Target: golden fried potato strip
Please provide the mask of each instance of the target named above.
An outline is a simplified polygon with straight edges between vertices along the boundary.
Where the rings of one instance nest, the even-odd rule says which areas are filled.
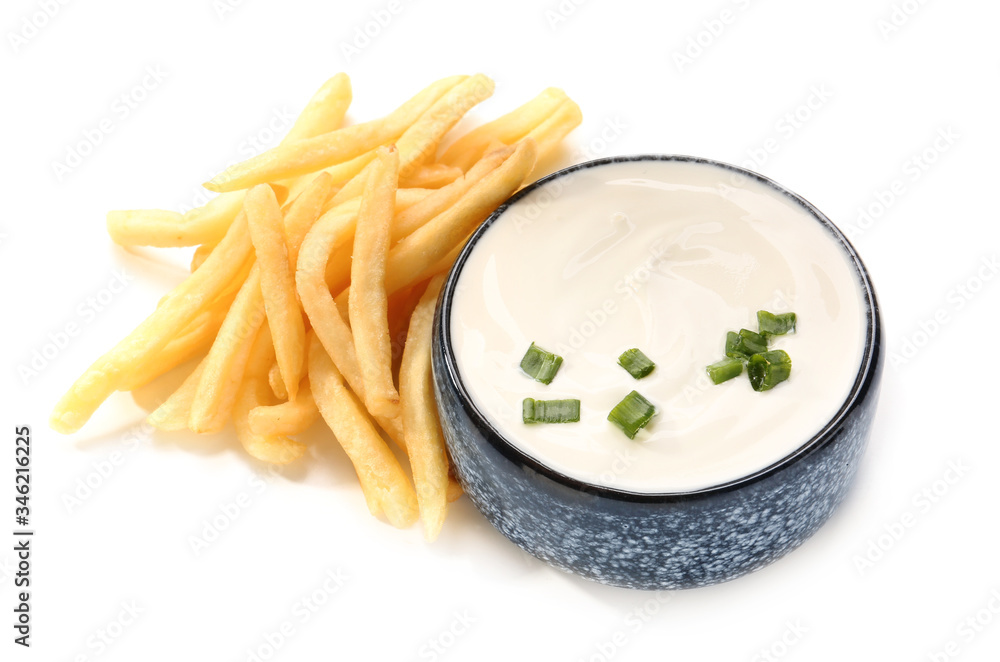
[[[434,397],[431,364],[431,350],[434,312],[444,277],[438,276],[431,280],[412,315],[400,369],[400,390],[404,433],[426,540],[431,541],[437,538],[447,512],[447,496],[449,480],[449,462]]]
[[[398,460],[383,440],[367,413],[345,384],[342,376],[320,342],[314,338],[309,351],[309,377],[317,407],[352,462],[359,477],[362,487],[373,501],[377,502],[391,524],[399,528],[406,528],[416,521],[419,510],[415,492]]]
[[[390,228],[395,210],[395,201],[399,164],[399,152],[393,147],[379,148],[369,181],[365,188],[356,225],[351,266],[351,279],[355,286],[351,288],[348,304],[349,318],[360,370],[365,385],[364,400],[369,411],[378,416],[393,417],[398,414],[399,396],[394,386],[392,374],[391,343],[388,327],[388,299],[385,288],[386,261],[390,242]]]
[[[221,192],[245,189],[257,184],[299,176],[351,160],[377,147],[397,139],[447,92],[467,78],[462,75],[440,80],[429,86],[384,118],[335,130],[328,133],[282,145],[243,162],[233,165],[204,185],[210,190]]]
[[[152,314],[114,348],[93,363],[58,402],[50,418],[50,427],[64,434],[77,431],[109,395],[119,388],[171,340],[175,337],[203,310],[228,289],[243,270],[245,264],[252,256],[252,246],[247,228],[245,214],[240,214],[216,249],[199,269],[171,292]]]
[[[247,211],[248,225],[254,246],[260,277],[260,286],[265,310],[275,346],[276,358],[289,399],[295,400],[305,358],[305,327],[296,291],[293,269],[290,265],[290,251],[285,241],[284,221],[280,208],[270,188],[265,185],[257,185],[248,192],[245,205]]]
[[[521,140],[550,117],[569,97],[560,89],[551,87],[541,92],[538,96],[512,111],[488,123],[476,127],[453,142],[441,157],[439,162],[466,170],[482,156],[494,140],[509,145]]]

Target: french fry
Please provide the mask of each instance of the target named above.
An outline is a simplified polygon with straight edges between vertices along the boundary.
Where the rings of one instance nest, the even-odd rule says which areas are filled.
[[[426,274],[430,276],[434,276],[447,273],[451,269],[458,257],[470,238],[472,233],[460,241],[452,250],[426,270]]]
[[[144,365],[202,311],[204,307],[229,288],[234,277],[241,273],[253,250],[247,229],[245,214],[240,214],[216,249],[199,269],[172,291],[163,303],[127,337],[88,368],[56,405],[50,419],[50,427],[65,434],[75,432],[87,421],[105,399],[122,385],[138,367]]]
[[[447,501],[450,503],[455,501],[461,497],[465,492],[461,486],[453,477],[449,476],[449,479],[447,491]]]
[[[296,400],[268,406],[259,406],[250,411],[248,422],[251,431],[255,434],[263,436],[287,436],[299,434],[307,430],[320,415],[312,395],[308,380],[301,383]]]
[[[274,360],[273,341],[266,321],[258,333],[248,357],[244,378],[238,389],[232,410],[234,427],[240,443],[251,456],[259,460],[275,464],[288,464],[305,454],[306,446],[284,435],[261,435],[254,432],[249,425],[249,416],[254,409],[273,403],[267,380],[267,368]]]
[[[218,243],[223,237],[242,207],[244,193],[240,191],[217,196],[204,205],[182,214],[164,210],[120,210],[107,212],[107,230],[113,241],[123,246],[182,247]],[[272,183],[272,188],[281,203],[287,198],[288,188]]]
[[[125,246],[143,245],[164,247],[215,244],[221,239],[243,205],[243,190],[221,194],[207,203],[184,214],[163,210],[125,210],[108,212],[107,225],[109,234],[116,243]],[[351,101],[350,81],[346,74],[340,73],[328,80],[312,97],[282,142],[286,144],[332,131],[340,125]],[[192,263],[192,272],[202,260],[196,255],[196,263]],[[275,190],[288,192],[287,187],[275,185]],[[345,181],[354,174],[343,177]],[[285,197],[281,195],[279,200],[284,201]]]
[[[387,263],[386,289],[390,294],[405,286],[421,280],[426,277],[437,261],[444,257],[501,204],[519,188],[535,163],[537,153],[533,140],[526,139],[517,144],[515,151],[501,166],[481,179],[453,206],[400,241],[390,252]]]
[[[494,82],[483,74],[477,74],[462,81],[446,92],[398,137],[395,142],[400,155],[400,174],[405,177],[434,154],[443,135],[473,107],[493,94]],[[351,180],[332,198],[333,205],[361,195],[374,164],[369,164],[365,170]]]
[[[394,370],[398,367],[404,347],[411,316],[426,288],[428,282],[422,282],[396,292],[388,301],[388,325],[392,347],[392,358]]]
[[[232,297],[225,297],[223,302],[201,312],[192,322],[139,369],[133,371],[120,383],[119,390],[133,390],[150,382],[154,379],[193,358],[200,353],[206,352],[211,345],[224,319]]]
[[[400,173],[406,177],[416,168],[434,156],[443,137],[470,109],[492,96],[495,88],[495,82],[483,74],[476,74],[457,85],[444,95],[434,104],[411,126],[395,141],[400,153]]]
[[[257,185],[247,193],[245,204],[250,234],[254,246],[260,277],[260,285],[265,311],[275,345],[276,359],[290,400],[295,400],[305,358],[305,328],[296,291],[293,271],[289,263],[289,251],[285,241],[284,222],[279,205],[268,185]]]
[[[365,397],[365,386],[357,356],[352,332],[331,295],[325,280],[328,259],[335,248],[350,240],[357,222],[357,213],[349,206],[338,213],[327,213],[316,222],[304,240],[300,249],[296,275],[296,283],[302,306],[312,326],[312,330],[349,384],[353,392],[363,401]],[[379,424],[400,448],[405,448],[405,440],[402,433],[402,427],[398,417],[379,415],[376,419]]]
[[[582,114],[578,105],[570,99],[566,99],[547,120],[528,133],[527,137],[535,140],[537,147],[538,159],[543,158],[575,128],[582,122]]]
[[[463,175],[463,169],[438,163],[426,163],[411,170],[405,178],[400,181],[400,186],[407,188],[427,188],[436,189],[451,183]]]
[[[175,431],[187,429],[191,405],[194,400],[196,390],[206,363],[202,360],[191,374],[187,377],[179,388],[165,401],[156,409],[147,416],[147,422],[154,427],[163,431]]]
[[[320,215],[333,185],[333,179],[327,172],[321,172],[311,179],[305,187],[284,212],[283,227],[288,254],[288,262],[293,268],[296,263],[299,249],[304,238]]]
[[[179,247],[218,243],[241,209],[243,196],[242,191],[215,197],[203,206],[182,214],[163,210],[114,210],[107,213],[107,230],[113,241],[122,246]]]
[[[400,369],[400,393],[402,404],[403,426],[425,537],[429,542],[437,538],[447,511],[447,496],[449,480],[449,465],[443,434],[440,427],[433,391],[433,380],[431,368],[431,349],[434,312],[444,278],[438,276],[431,280],[412,315]]]
[[[441,163],[466,170],[483,156],[491,142],[495,140],[508,145],[515,143],[526,136],[534,129],[546,121],[568,97],[561,89],[550,87],[531,100],[509,113],[469,131],[453,143],[440,158]]]
[[[215,248],[217,244],[213,243],[205,243],[200,245],[199,245],[193,253],[190,265],[190,271],[193,272],[199,268],[204,262]]]
[[[336,130],[328,133],[279,146],[241,163],[233,165],[205,185],[209,190],[221,192],[243,189],[262,183],[302,175],[353,159],[379,146],[395,140],[441,97],[468,77],[456,76],[436,81],[384,118]]]
[[[525,177],[534,165],[536,152],[533,140],[527,139],[518,143],[513,154],[498,168],[481,179],[452,206],[399,242],[389,253],[386,272],[386,291],[390,294],[428,277],[439,261],[453,251],[458,244],[508,197],[520,187]],[[339,308],[347,303],[350,287],[337,296],[336,303]]]
[[[401,213],[421,202],[437,192],[431,189],[397,189],[395,210],[397,214]],[[328,281],[331,276],[342,274],[345,279],[349,278],[352,243],[355,227],[353,222],[345,228],[346,233],[344,244],[339,251],[330,259],[331,263],[342,260],[346,268],[342,271],[333,268],[328,274]],[[360,196],[331,207],[325,208],[323,215],[352,215],[355,221],[360,207]]]
[[[487,154],[481,159],[460,179],[432,193],[412,206],[399,212],[394,220],[392,228],[392,244],[394,245],[452,206],[485,176],[499,168],[515,151],[514,147],[503,146]]]
[[[357,213],[349,208],[338,213],[325,213],[313,226],[302,243],[297,261],[296,284],[302,306],[315,334],[359,398],[364,398],[363,379],[356,355],[353,336],[350,329],[331,296],[325,280],[327,262],[333,249],[349,240],[357,220]]]
[[[397,196],[396,215],[391,226],[391,241],[393,245],[453,205],[479,181],[487,174],[500,166],[514,151],[514,147],[503,147],[486,155],[460,179],[440,189],[429,191],[424,198],[405,208],[401,208],[400,200],[405,189],[401,189]],[[335,251],[328,264],[326,279],[331,290],[338,292],[346,288],[350,280],[351,251],[348,244]]]
[[[255,264],[236,297],[205,360],[205,365],[191,410],[188,428],[199,433],[216,432],[222,429],[230,418],[244,374],[253,343],[266,317],[260,283],[261,279],[259,265]]]
[[[373,492],[372,499],[378,502],[391,525],[405,529],[417,520],[418,506],[415,492],[394,454],[385,443],[359,402],[343,383],[343,378],[321,344],[314,338],[309,351],[309,379],[318,410],[353,463],[365,493]]]
[[[374,149],[348,161],[341,163],[304,175],[285,181],[290,181],[290,198],[293,193],[297,195],[306,185],[310,177],[323,173],[329,176],[333,186],[340,186],[354,177],[363,170],[374,158]],[[324,207],[324,212],[332,206],[329,199]]]
[[[482,74],[437,80],[381,119],[341,128],[352,94],[349,77],[338,73],[319,87],[278,147],[226,169],[205,186],[221,194],[202,206],[184,213],[158,210],[111,211],[106,219],[110,237],[124,246],[195,247],[188,278],[160,300],[155,311],[128,336],[90,366],[54,407],[49,424],[62,434],[78,430],[114,390],[132,390],[137,404],[152,410],[147,419],[157,429],[218,432],[232,419],[239,443],[253,458],[282,465],[305,455],[306,447],[293,438],[322,416],[352,460],[370,513],[403,528],[421,518],[426,539],[438,537],[449,504],[463,491],[451,473],[435,404],[430,355],[434,309],[444,277],[482,221],[525,182],[540,157],[550,152],[581,120],[579,108],[561,90],[550,88],[517,109],[463,135],[436,158],[446,135],[472,107],[492,95],[494,82]],[[408,455],[412,483],[388,440]]]
[[[313,95],[284,138],[282,142],[286,144],[330,132],[339,128],[352,101],[352,90],[350,80],[347,74],[341,72],[327,80]]]
[[[268,381],[273,394],[280,400],[288,400],[288,393],[280,373],[280,370],[276,362],[270,366],[268,373]]]
[[[356,225],[351,273],[352,283],[348,305],[350,323],[354,337],[355,349],[365,387],[364,400],[369,411],[378,416],[391,417],[397,415],[399,400],[392,378],[391,342],[388,329],[388,300],[384,285],[386,260],[390,241],[390,226],[394,212],[400,153],[393,147],[379,148],[369,182],[365,188]]]

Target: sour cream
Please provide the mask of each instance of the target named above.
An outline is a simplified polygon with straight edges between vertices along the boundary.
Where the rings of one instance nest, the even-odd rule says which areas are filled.
[[[832,232],[793,198],[760,181],[710,163],[675,160],[633,160],[588,167],[550,181],[509,206],[478,239],[461,269],[452,306],[451,333],[459,374],[477,409],[517,448],[553,469],[581,481],[638,493],[686,492],[724,484],[768,467],[801,447],[833,418],[851,392],[862,358],[867,324],[860,279],[850,255]],[[793,363],[790,379],[767,392],[754,392],[746,375],[713,386],[704,367],[723,358],[726,331],[757,328],[756,311],[797,312],[797,333],[772,339],[771,348],[787,350]],[[611,409],[633,389],[655,404],[658,414],[632,441],[606,418]],[[524,398],[581,400],[579,423],[526,425],[521,421],[521,404]],[[533,381],[518,366],[531,342],[565,359],[550,385]],[[618,355],[636,346],[657,364],[653,374],[638,381],[616,363]]]

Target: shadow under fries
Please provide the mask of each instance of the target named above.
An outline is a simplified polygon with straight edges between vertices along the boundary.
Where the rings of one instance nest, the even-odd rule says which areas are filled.
[[[187,248],[167,248],[123,247],[116,244],[114,248],[116,255],[115,263],[134,273],[141,273],[143,281],[148,283],[159,291],[168,292],[191,274],[189,266],[193,249]]]
[[[519,581],[533,581],[542,574],[563,574],[525,551],[509,540],[489,523],[467,496],[463,496],[448,505],[448,514],[439,536],[433,544],[434,551],[461,563],[473,563],[476,567],[476,574],[486,575],[502,582]]]

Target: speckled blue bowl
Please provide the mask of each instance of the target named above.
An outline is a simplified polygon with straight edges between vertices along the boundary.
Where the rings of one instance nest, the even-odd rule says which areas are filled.
[[[498,530],[526,551],[556,567],[602,583],[640,589],[669,589],[698,587],[726,581],[768,565],[800,545],[828,519],[848,491],[869,436],[877,402],[884,357],[881,347],[881,323],[877,299],[866,269],[845,236],[826,217],[805,200],[756,173],[710,160],[672,156],[636,156],[594,160],[557,172],[525,188],[497,210],[474,235],[452,269],[441,295],[434,326],[433,370],[442,425],[456,473],[470,499]],[[854,260],[868,313],[864,356],[849,398],[831,421],[793,453],[761,471],[722,486],[687,493],[638,494],[580,482],[550,468],[511,445],[474,404],[458,371],[450,333],[452,301],[460,271],[479,237],[502,216],[507,207],[532,190],[575,171],[621,160],[676,160],[702,162],[730,169],[736,177],[756,178],[799,204],[830,232]]]

